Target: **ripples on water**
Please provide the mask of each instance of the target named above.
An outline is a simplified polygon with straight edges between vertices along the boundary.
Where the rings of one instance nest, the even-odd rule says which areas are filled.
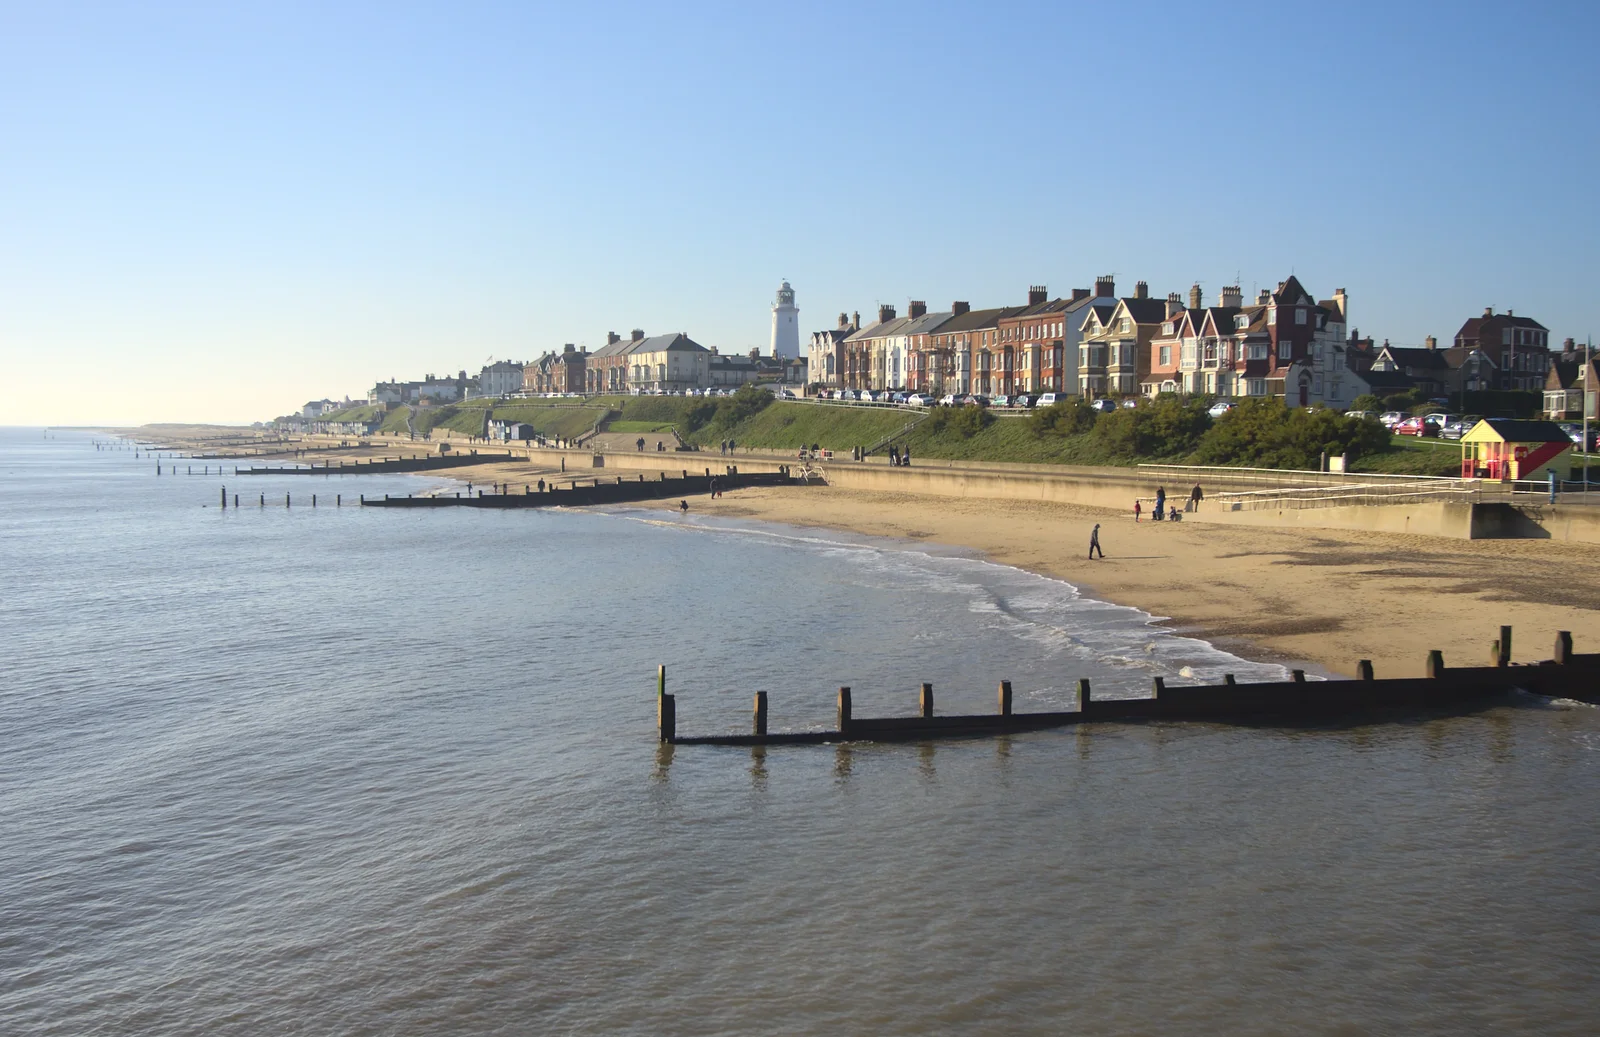
[[[1592,970],[1600,949],[1600,901],[1594,890],[1600,713],[1525,696],[1480,716],[1317,731],[1136,724],[927,745],[661,750],[654,741],[653,666],[667,663],[684,732],[744,728],[753,690],[770,691],[773,728],[829,725],[836,685],[853,685],[858,713],[914,712],[916,683],[933,680],[940,709],[991,709],[998,679],[1014,680],[1020,709],[1062,706],[1081,675],[1108,693],[1142,694],[1152,675],[1281,674],[1150,626],[1142,614],[1080,598],[1069,586],[953,553],[825,533],[623,513],[364,512],[353,508],[214,510],[217,479],[155,478],[143,460],[92,451],[84,434],[0,430],[0,644],[0,1032],[21,1034],[888,1033],[1594,1033]],[[355,477],[318,483],[318,494],[408,492],[418,481]],[[243,491],[312,493],[308,480],[261,478]]]

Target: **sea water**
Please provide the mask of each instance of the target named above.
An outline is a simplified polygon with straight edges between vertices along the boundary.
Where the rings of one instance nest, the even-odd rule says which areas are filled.
[[[1143,613],[1088,599],[1070,585],[926,545],[640,509],[595,512],[359,509],[356,496],[425,491],[439,481],[405,476],[156,476],[153,458],[93,447],[104,433],[4,429],[0,444],[0,1034],[698,1034],[1594,1032],[1600,731],[1596,710],[1522,695],[1480,715],[1317,729],[1135,723],[933,744],[723,749],[656,744],[655,666],[666,664],[683,734],[747,730],[753,691],[769,692],[773,730],[831,727],[835,688],[851,685],[857,715],[913,714],[919,682],[933,682],[939,711],[992,711],[998,681],[1012,680],[1019,710],[1069,708],[1080,676],[1105,695],[1147,695],[1151,680],[1272,679],[1284,673],[1164,630]],[[246,507],[218,508],[222,485]]]

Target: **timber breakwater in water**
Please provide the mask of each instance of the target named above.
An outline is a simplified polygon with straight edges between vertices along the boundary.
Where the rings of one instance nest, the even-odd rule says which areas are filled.
[[[425,496],[391,496],[361,500],[362,506],[399,508],[466,507],[506,509],[603,505],[666,499],[751,487],[802,484],[803,480],[791,475],[787,466],[780,466],[780,471],[765,473],[740,473],[731,466],[726,474],[693,474],[684,469],[679,476],[663,472],[651,480],[643,472],[632,478],[623,476],[579,480],[568,486],[502,483],[472,491]]]
[[[1150,698],[1094,699],[1090,680],[1079,680],[1075,711],[1014,713],[1010,681],[999,683],[997,711],[991,714],[935,715],[933,684],[920,684],[916,716],[860,718],[853,715],[851,688],[838,689],[836,729],[820,731],[768,732],[768,693],[755,692],[751,733],[680,737],[677,732],[677,696],[667,693],[665,667],[658,669],[658,731],[661,742],[682,745],[745,746],[830,743],[845,741],[915,741],[1010,734],[1089,723],[1164,720],[1258,723],[1328,722],[1351,717],[1401,717],[1433,712],[1464,712],[1484,708],[1515,690],[1600,704],[1600,654],[1574,654],[1569,631],[1556,637],[1554,658],[1535,665],[1511,666],[1511,627],[1505,626],[1490,648],[1491,666],[1447,667],[1440,652],[1430,652],[1424,677],[1377,680],[1370,661],[1359,662],[1357,680],[1306,681],[1303,671],[1295,670],[1291,681],[1236,683],[1229,674],[1222,684],[1169,686],[1161,676],[1153,678]]]

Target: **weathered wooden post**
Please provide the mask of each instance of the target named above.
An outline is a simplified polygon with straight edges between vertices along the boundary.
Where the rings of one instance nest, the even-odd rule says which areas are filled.
[[[1554,662],[1559,665],[1567,665],[1570,661],[1572,654],[1572,637],[1570,631],[1560,631],[1557,635],[1554,650]]]
[[[233,506],[236,510],[239,506],[239,498],[237,493],[233,497]]]
[[[227,493],[224,485],[221,490],[221,506],[224,511],[227,507]]]
[[[1359,660],[1357,668],[1357,679],[1363,681],[1371,681],[1375,680],[1373,665],[1371,660]]]
[[[852,709],[851,696],[851,690],[849,686],[842,686],[838,689],[837,712],[837,724],[838,730],[841,735],[847,734],[851,724],[851,713]]]
[[[767,733],[768,703],[767,691],[757,691],[754,697],[753,728],[753,734],[758,737],[765,737]]]
[[[286,493],[286,508],[292,506],[291,495],[292,494]]]
[[[1164,678],[1158,676],[1153,678],[1152,685],[1152,698],[1159,700],[1161,696],[1165,691]]]
[[[1236,685],[1235,676],[1231,673],[1226,673],[1224,676],[1224,685]]]
[[[933,714],[933,685],[925,682],[920,685],[920,710],[922,718],[931,718]]]
[[[1508,625],[1501,625],[1500,630],[1500,638],[1495,643],[1496,652],[1495,665],[1502,668],[1509,667],[1512,653],[1512,627]]]
[[[264,508],[264,492],[260,496],[260,507]]]
[[[316,508],[317,506],[317,495],[313,493],[312,498],[311,507]]]
[[[1296,683],[1305,683],[1305,671],[1301,669],[1295,669],[1291,671],[1292,681]]]
[[[998,688],[999,713],[1003,716],[1011,716],[1013,711],[1013,699],[1011,681],[1001,681]]]
[[[1091,700],[1091,686],[1089,678],[1079,679],[1077,694],[1078,711],[1085,714],[1088,712]]]
[[[1426,667],[1426,676],[1433,679],[1442,678],[1445,668],[1441,650],[1431,650],[1428,657]]]
[[[336,494],[336,507],[342,507],[342,494]]]

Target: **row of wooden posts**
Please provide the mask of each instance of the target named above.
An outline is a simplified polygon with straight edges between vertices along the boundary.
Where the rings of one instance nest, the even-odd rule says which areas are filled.
[[[1446,667],[1440,650],[1429,652],[1425,677],[1377,680],[1370,659],[1358,662],[1356,679],[1307,682],[1304,670],[1292,670],[1290,681],[1240,684],[1228,673],[1220,685],[1185,685],[1168,688],[1164,677],[1153,677],[1150,698],[1094,700],[1089,679],[1078,680],[1075,711],[1015,714],[1011,681],[999,682],[997,713],[960,716],[935,716],[933,684],[920,683],[916,717],[858,718],[853,715],[851,687],[843,686],[837,691],[837,727],[833,731],[770,732],[768,692],[755,692],[750,735],[678,736],[676,698],[666,691],[666,666],[658,667],[658,734],[662,743],[723,745],[812,744],[842,740],[900,740],[1010,733],[1104,720],[1178,719],[1205,720],[1316,717],[1372,711],[1475,708],[1514,688],[1600,703],[1600,655],[1575,655],[1570,632],[1562,631],[1555,637],[1554,658],[1534,666],[1511,665],[1512,628],[1502,625],[1499,638],[1492,642],[1488,667]]]
[[[226,486],[222,486],[220,492],[220,507],[225,510],[230,506],[230,498]],[[240,508],[240,498],[236,492],[232,497],[231,506],[235,509]],[[317,494],[310,494],[310,507],[314,508],[318,507],[318,498]],[[292,507],[292,494],[285,492],[285,508]],[[258,507],[264,508],[266,505],[265,494],[261,493],[258,500]],[[342,507],[342,494],[336,494],[335,507]],[[364,494],[360,498],[364,504]]]

